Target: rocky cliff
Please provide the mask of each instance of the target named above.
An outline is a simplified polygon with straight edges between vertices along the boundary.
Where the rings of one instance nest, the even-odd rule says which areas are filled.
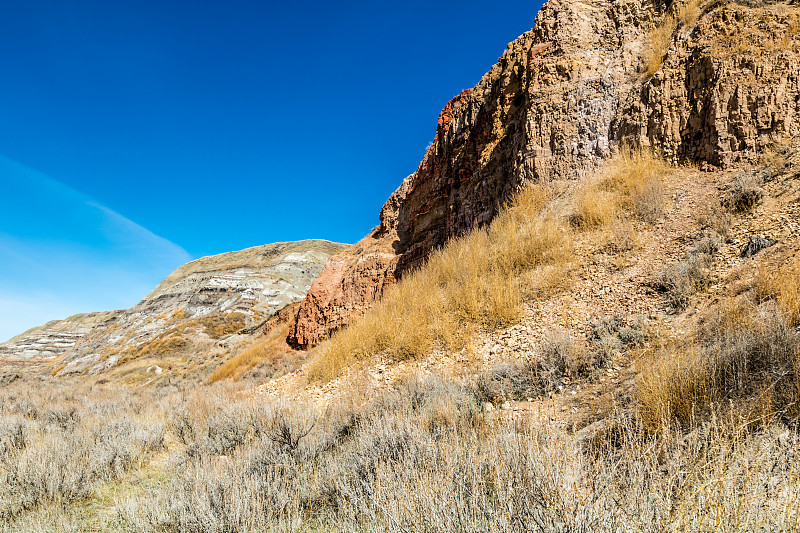
[[[508,197],[526,182],[581,178],[595,171],[619,142],[652,147],[671,159],[720,168],[750,158],[782,137],[800,134],[800,11],[795,4],[722,2],[657,4],[640,0],[549,0],[538,14],[533,29],[510,43],[496,65],[470,90],[462,92],[447,104],[439,117],[435,139],[415,173],[406,178],[380,211],[380,225],[359,243],[331,258],[298,309],[287,340],[298,348],[313,345],[363,312],[408,270],[421,264],[433,249],[474,226],[491,220]],[[655,73],[646,72],[655,63]]]
[[[30,330],[0,345],[0,360],[7,362],[50,362],[57,373],[86,372],[94,374],[112,368],[124,359],[131,360],[141,356],[167,355],[171,352],[183,353],[196,352],[223,344],[228,337],[240,338],[254,334],[269,318],[286,306],[302,299],[330,255],[344,249],[345,245],[318,240],[272,244],[198,259],[178,268],[139,303],[128,310],[78,315]]]

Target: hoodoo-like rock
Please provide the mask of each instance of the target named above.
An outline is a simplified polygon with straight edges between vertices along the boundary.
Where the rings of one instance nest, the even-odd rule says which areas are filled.
[[[619,142],[653,147],[669,158],[719,166],[754,157],[758,150],[786,135],[798,135],[800,124],[799,10],[791,4],[752,5],[718,2],[700,4],[698,21],[677,15],[683,6],[677,1],[665,8],[640,0],[549,0],[537,16],[534,28],[511,43],[495,65],[473,89],[462,92],[447,104],[439,117],[435,138],[416,172],[406,178],[380,211],[380,225],[360,243],[332,257],[299,308],[287,341],[299,347],[311,346],[362,313],[408,270],[420,265],[434,248],[475,226],[490,221],[510,195],[526,182],[581,178],[597,170]],[[653,28],[675,21],[672,39],[663,52],[663,66],[653,75],[644,77],[644,59],[651,49]],[[757,46],[758,54],[750,52],[749,45]]]

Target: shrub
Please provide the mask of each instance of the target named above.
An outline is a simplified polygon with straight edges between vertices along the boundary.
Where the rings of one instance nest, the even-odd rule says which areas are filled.
[[[662,18],[649,32],[645,46],[644,69],[642,75],[646,78],[651,76],[661,69],[665,57],[676,33],[680,27],[689,28],[694,26],[701,15],[700,0],[689,0],[684,4],[680,5],[674,14],[665,14]]]
[[[722,244],[721,239],[715,234],[703,236],[688,252],[685,258],[676,264],[666,267],[659,273],[655,282],[655,287],[667,294],[667,300],[668,310],[672,312],[680,312],[688,306],[691,298],[697,291],[705,289],[711,276],[711,269],[713,262],[713,256],[720,248]]]
[[[637,385],[637,397],[639,410],[647,428],[656,429],[665,421],[673,419],[688,425],[694,416],[708,413],[714,403],[733,401],[731,405],[793,420],[800,412],[797,406],[800,395],[798,384],[800,356],[800,334],[791,327],[779,307],[770,302],[757,306],[744,297],[724,301],[713,309],[696,337],[685,343],[672,343],[659,352],[642,361],[640,376]]]
[[[739,213],[747,212],[753,209],[763,198],[764,192],[761,186],[763,182],[762,178],[755,171],[743,171],[738,173],[731,182],[725,189],[722,204],[730,210]]]
[[[142,408],[143,404],[136,395],[119,392],[112,395],[113,399],[105,402],[102,393],[92,392],[90,401],[84,390],[77,395],[74,387],[50,386],[21,396],[17,391],[0,391],[0,411],[10,412],[20,409],[27,413],[41,413],[41,417],[24,417],[19,414],[3,414],[0,418],[5,423],[0,430],[0,523],[13,524],[28,517],[52,507],[66,508],[75,503],[91,498],[98,484],[112,481],[138,464],[141,458],[164,448],[164,425]],[[149,408],[155,407],[150,397]],[[19,530],[32,530],[21,526]]]
[[[281,359],[290,355],[290,349],[285,340],[288,329],[288,324],[283,324],[272,329],[266,336],[255,339],[238,353],[223,363],[212,372],[207,381],[213,383],[225,379],[239,380],[243,375],[261,363],[268,363],[274,366]]]
[[[761,265],[756,274],[755,286],[757,298],[762,302],[772,300],[777,304],[783,316],[792,327],[800,324],[800,258],[792,257],[782,265],[768,264]]]

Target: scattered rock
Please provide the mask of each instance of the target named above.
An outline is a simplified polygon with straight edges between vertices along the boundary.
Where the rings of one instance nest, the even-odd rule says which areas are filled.
[[[771,246],[772,246],[778,242],[776,240],[769,238],[757,236],[751,236],[748,244],[744,246],[741,252],[741,257],[752,257],[762,250]]]

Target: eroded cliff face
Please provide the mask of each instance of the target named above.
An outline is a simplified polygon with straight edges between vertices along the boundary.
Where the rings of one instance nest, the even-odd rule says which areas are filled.
[[[767,147],[781,139],[800,135],[800,65],[800,7],[791,3],[747,5],[717,2],[702,5],[704,13],[694,25],[680,25],[666,54],[662,68],[626,97],[616,120],[619,127],[612,128],[612,136],[634,144],[654,147],[676,161],[688,161],[722,167],[753,159]]]
[[[653,28],[681,6],[677,3],[668,7],[639,0],[550,0],[538,14],[534,28],[511,43],[496,65],[473,88],[454,97],[440,114],[435,139],[416,172],[405,179],[380,212],[380,225],[359,244],[332,257],[299,308],[287,341],[302,348],[313,345],[369,308],[405,272],[421,264],[432,250],[476,225],[490,221],[510,195],[526,182],[581,178],[597,170],[619,142],[655,147],[673,160],[723,166],[749,158],[784,135],[798,135],[798,7],[787,4],[751,7],[716,2],[703,5],[698,24],[679,24],[665,53],[664,65],[654,76],[643,78],[643,62]]]

